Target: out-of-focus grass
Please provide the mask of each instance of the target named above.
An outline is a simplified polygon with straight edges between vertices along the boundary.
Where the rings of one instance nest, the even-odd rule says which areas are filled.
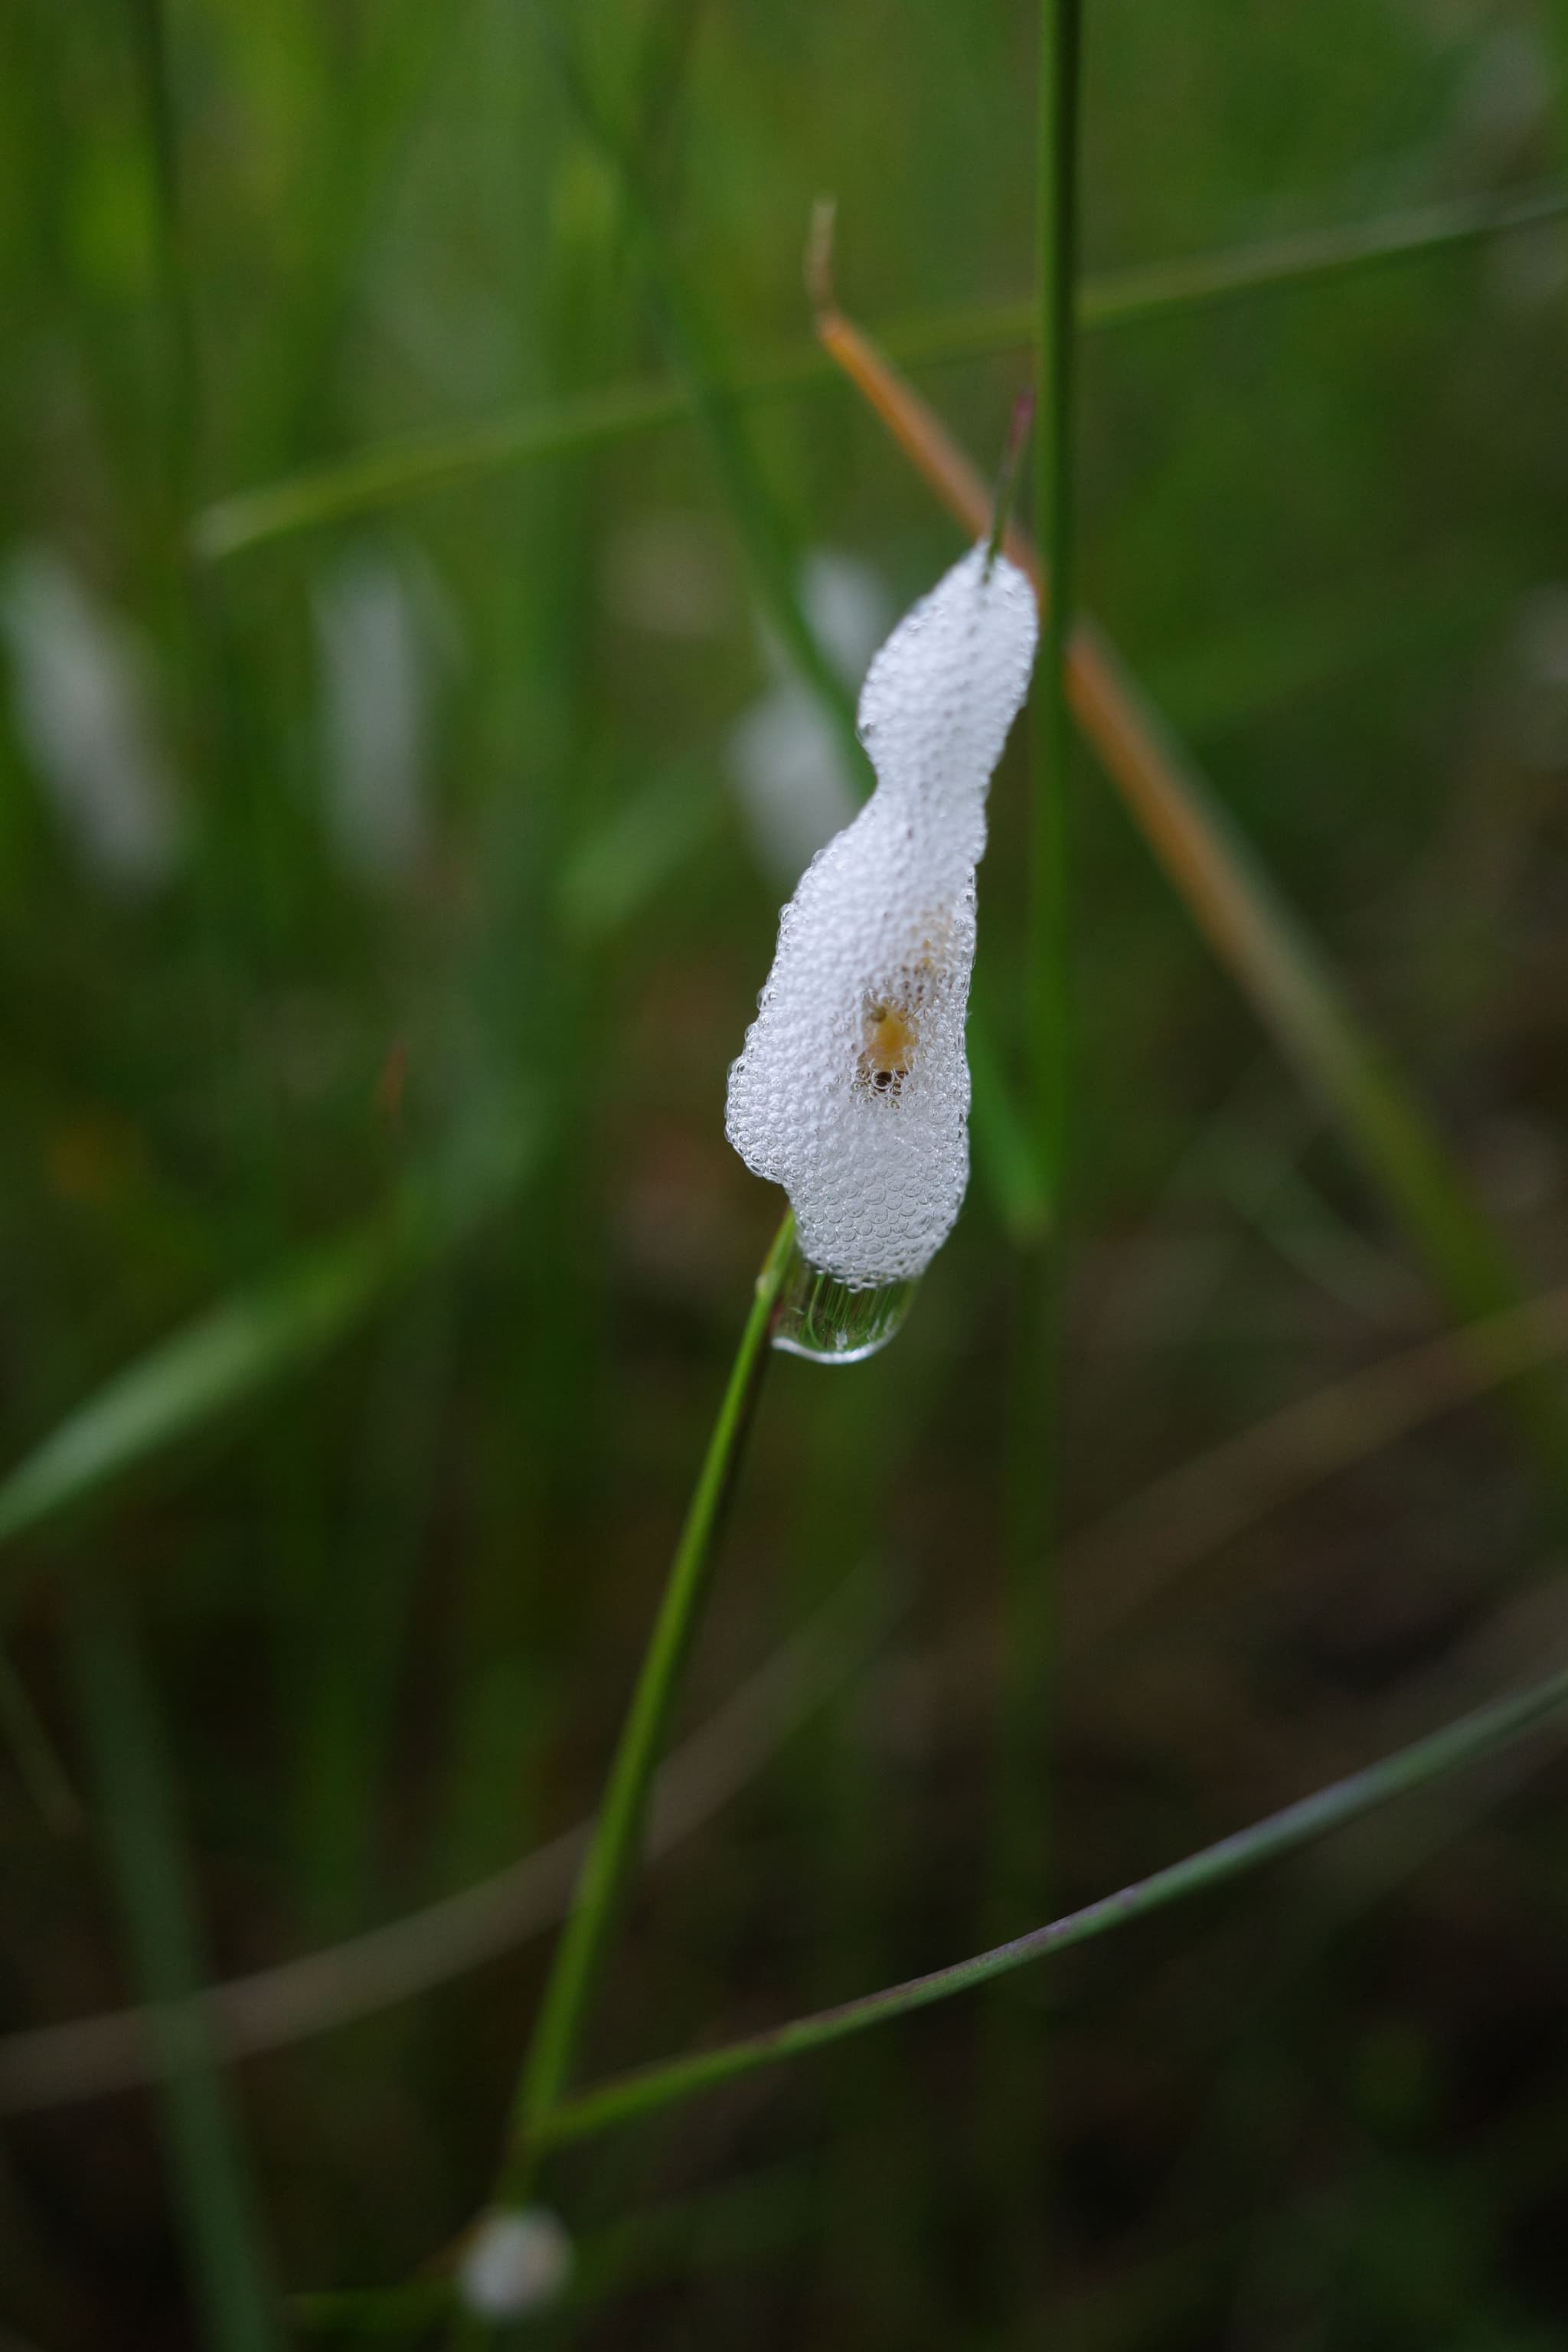
[[[178,575],[169,533],[157,217],[128,12],[23,6],[0,27],[3,564],[42,543],[138,635],[184,822],[161,879],[116,885],[34,749],[12,638],[0,649],[0,1459],[14,1464],[214,1304],[377,1213],[426,1153],[522,1087],[539,1108],[527,1196],[469,1228],[431,1273],[225,1426],[222,1447],[188,1440],[16,1566],[88,1554],[127,1591],[169,1714],[214,1965],[225,1974],[426,1902],[510,1859],[590,1802],[772,1204],[727,1158],[721,1073],[763,969],[783,878],[756,856],[728,771],[730,730],[764,680],[750,592],[692,434],[598,443]],[[1561,1275],[1562,251],[1552,227],[1184,311],[1085,341],[1081,547],[1088,600],[1191,734],[1268,866],[1443,1115],[1517,1253]],[[1556,1795],[1521,1797],[1403,1879],[1398,1836],[1361,1847],[1367,1884],[1394,1889],[1292,1980],[1353,1850],[1064,1961],[1050,2002],[1059,2158],[1053,2294],[1116,2346],[1551,2338],[1568,2292],[1521,2156],[1557,2095]],[[194,331],[189,498],[213,502],[396,439],[505,415],[568,415],[607,386],[659,381],[661,353],[613,181],[554,92],[525,13],[216,0],[168,12],[176,246]],[[632,1916],[635,1955],[610,1973],[593,2071],[719,2038],[931,1964],[981,1941],[987,1673],[931,1663],[992,1654],[1002,1337],[1012,1275],[990,1196],[978,1189],[896,1352],[855,1379],[781,1365],[738,1511],[696,1703],[721,1690],[847,1553],[847,1527],[923,1594],[873,1697],[847,1697]],[[1413,1434],[1099,1649],[1064,1698],[1061,1902],[1090,1898],[1518,1678],[1560,1631],[1545,1588],[1493,1613],[1531,1552],[1523,1477],[1478,1416]],[[1285,1129],[1283,1080],[1256,1080],[1245,1018],[1107,801],[1086,795],[1079,845],[1082,1243],[1068,1306],[1066,1511],[1070,1525],[1273,1409],[1355,1370],[1368,1321],[1301,1270],[1338,1220],[1365,1270],[1397,1245],[1337,1148],[1314,1131],[1259,1237],[1200,1169]],[[727,370],[790,348],[802,325],[798,247],[811,200],[838,195],[846,298],[876,320],[1015,304],[1029,278],[1032,9],[612,5],[583,22]],[[1556,161],[1552,65],[1535,16],[1334,1],[1308,15],[1110,0],[1090,13],[1085,183],[1089,278],[1537,186]],[[1035,2341],[1052,2315],[999,2296],[964,2110],[973,2026],[950,2011],[904,2028],[898,2060],[828,2058],[763,2119],[739,2095],[563,2164],[558,2195],[588,2233],[667,2209],[671,2249],[584,2323],[586,2341]],[[287,2285],[324,2289],[402,2274],[480,2195],[538,1978],[533,1960],[256,2064],[243,2079],[254,2159]],[[4,2320],[58,2351],[191,2340],[149,2110],[122,2102],[37,2121],[0,2190]],[[896,603],[952,551],[949,529],[867,420],[835,394],[748,414],[786,542],[869,561]],[[9,2017],[18,2024],[113,2005],[126,1987],[85,1840],[61,1841],[1,1781]],[[399,602],[418,824],[355,833],[323,708],[336,676],[321,616],[366,575]],[[1009,1062],[1018,1036],[1023,745],[994,798],[983,988]],[[779,2158],[831,2186],[739,2263],[701,2209],[723,2183]],[[86,1787],[57,1659],[56,1580],[37,1580],[16,1628],[16,1663]],[[961,438],[997,447],[1021,362],[976,352],[942,378]],[[1241,1988],[1258,1997],[1224,2113],[1208,2113]]]
[[[192,1997],[200,1981],[200,1945],[173,1787],[151,1696],[120,1597],[89,1589],[78,1599],[70,1644],[87,1738],[93,1751],[98,1797],[111,1875],[118,1888],[137,1981],[148,2003],[162,2064],[160,2096],[173,2191],[189,2252],[192,2291],[205,2340],[226,2352],[264,2352],[279,2342],[275,2292],[228,2095]]]
[[[392,506],[469,478],[595,447],[679,422],[692,404],[679,381],[627,385],[584,394],[568,403],[419,436],[338,460],[280,482],[220,498],[196,517],[191,534],[193,552],[205,561],[222,561],[277,537]],[[1082,329],[1101,329],[1288,289],[1559,220],[1568,199],[1554,184],[1513,198],[1467,198],[1334,229],[1273,239],[1254,247],[1105,273],[1079,288],[1076,308]],[[908,365],[986,358],[1030,349],[1037,338],[1035,305],[1026,300],[891,325],[877,338],[889,355]],[[808,343],[726,386],[737,403],[785,398],[836,381],[832,362]]]

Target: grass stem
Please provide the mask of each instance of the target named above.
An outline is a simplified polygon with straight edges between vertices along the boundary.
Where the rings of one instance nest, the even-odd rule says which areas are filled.
[[[1026,1121],[1051,1215],[1022,1255],[1006,1418],[1003,1562],[1004,1673],[1001,1694],[992,1904],[999,1928],[1047,1905],[1052,1848],[1051,1795],[1061,1435],[1063,1316],[1068,1243],[1068,1137],[1071,1055],[1068,795],[1072,735],[1066,667],[1073,603],[1073,461],[1080,0],[1043,0],[1040,16],[1037,237],[1039,430],[1036,445],[1035,501],[1054,592],[1041,600],[1041,639],[1032,701],[1034,765],[1023,997],[1026,1015]],[[984,2040],[984,2145],[996,2161],[996,2209],[1009,2222],[1014,2300],[1029,2296],[1042,2252],[1037,2167],[1046,2147],[1037,2020],[1003,2001]]]
[[[559,1941],[514,2099],[500,2194],[501,2203],[521,2203],[528,2193],[542,2137],[571,2070],[605,1949],[642,1845],[649,1793],[681,1673],[700,1617],[725,1503],[733,1485],[766,1364],[769,1339],[794,1243],[794,1216],[786,1213],[768,1251],[673,1559],[565,1927]]]

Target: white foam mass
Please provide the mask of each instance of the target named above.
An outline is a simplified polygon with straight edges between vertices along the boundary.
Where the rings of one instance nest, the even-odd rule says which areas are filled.
[[[784,1186],[795,1213],[801,1253],[814,1266],[857,1288],[905,1280],[921,1273],[952,1228],[967,1185],[969,1083],[963,1033],[974,949],[974,871],[984,845],[984,793],[1027,685],[1037,635],[1035,599],[1027,579],[1005,558],[976,546],[903,618],[872,662],[861,693],[858,724],[879,781],[868,803],[815,858],[783,912],[773,965],[729,1084],[726,1133],[751,1170]]]

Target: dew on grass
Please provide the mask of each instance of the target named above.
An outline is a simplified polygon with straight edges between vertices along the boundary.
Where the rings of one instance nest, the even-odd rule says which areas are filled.
[[[863,1360],[887,1345],[902,1327],[918,1284],[912,1280],[866,1287],[851,1287],[808,1264],[796,1245],[786,1272],[772,1337],[774,1348],[812,1360],[847,1365]]]

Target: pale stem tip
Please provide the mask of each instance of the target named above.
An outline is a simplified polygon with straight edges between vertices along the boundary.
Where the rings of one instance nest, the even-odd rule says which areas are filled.
[[[985,553],[984,576],[988,578],[1005,535],[1021,478],[1021,461],[1034,417],[1035,395],[1027,387],[1019,394],[1014,405],[994,496],[992,525]]]
[[[804,270],[806,291],[815,315],[821,317],[836,309],[833,268],[837,208],[837,197],[831,194],[818,195],[812,206],[804,258]]]

